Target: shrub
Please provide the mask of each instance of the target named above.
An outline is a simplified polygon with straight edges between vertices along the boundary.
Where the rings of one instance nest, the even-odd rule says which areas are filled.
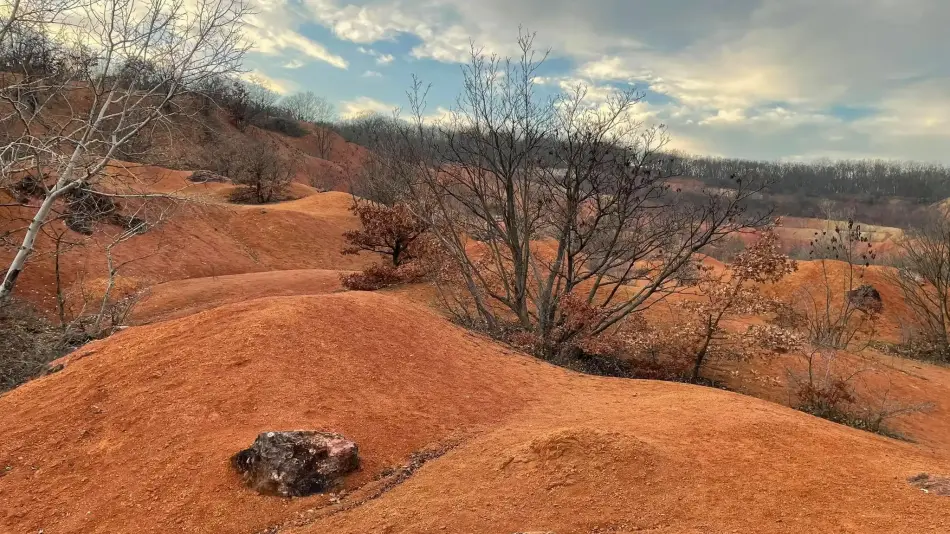
[[[232,192],[231,197],[231,202],[264,204],[288,199],[288,191],[297,170],[297,160],[282,157],[276,144],[272,142],[256,142],[246,150],[237,166],[236,175],[232,177],[234,182],[242,186]]]
[[[866,388],[859,392],[860,378],[875,369],[865,367],[843,372],[839,367],[837,353],[833,350],[815,350],[805,355],[806,369],[804,373],[789,373],[793,397],[791,404],[799,410],[837,423],[895,438],[906,439],[889,427],[888,423],[895,418],[915,413],[931,411],[933,403],[922,403],[910,404],[891,398],[889,388],[883,390]]]
[[[293,137],[301,137],[306,136],[309,132],[294,119],[276,116],[269,116],[255,121],[255,125],[261,128],[281,133]]]
[[[426,239],[427,225],[420,219],[403,203],[391,206],[365,201],[355,201],[350,209],[360,220],[361,228],[343,233],[347,244],[342,251],[343,254],[357,254],[363,251],[373,252],[391,260],[392,266],[396,267],[422,256],[428,243]]]
[[[29,305],[10,299],[0,307],[0,392],[11,389],[43,373],[48,363],[65,354],[68,350],[61,331],[38,314]]]
[[[423,280],[427,273],[417,264],[405,264],[398,267],[384,264],[376,264],[360,272],[341,276],[342,285],[348,289],[358,291],[373,291],[401,284],[417,282]]]

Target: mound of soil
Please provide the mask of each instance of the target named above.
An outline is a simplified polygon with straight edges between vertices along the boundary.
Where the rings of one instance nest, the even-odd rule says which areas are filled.
[[[426,310],[383,295],[346,293],[307,297],[277,297],[224,306],[181,319],[126,330],[102,342],[91,343],[70,357],[74,361],[61,372],[37,380],[0,397],[0,420],[5,436],[0,442],[0,532],[126,532],[135,523],[137,532],[168,532],[169,527],[190,532],[257,532],[297,512],[325,504],[326,497],[317,496],[291,501],[263,497],[242,486],[228,460],[264,430],[300,428],[338,432],[358,443],[364,467],[348,481],[354,485],[368,481],[387,467],[401,465],[415,451],[459,433],[501,421],[542,396],[568,375],[537,362],[472,336]]]
[[[341,291],[340,271],[314,269],[277,271],[185,279],[163,283],[149,288],[146,298],[137,305],[133,312],[133,319],[138,325],[182,317],[227,304],[271,296],[313,295]]]
[[[695,386],[581,376],[525,357],[455,327],[432,312],[392,296],[367,292],[301,297],[277,297],[231,304],[184,318],[129,330],[83,348],[67,368],[0,397],[0,422],[6,431],[0,445],[0,465],[8,466],[0,483],[0,531],[118,532],[135,523],[138,532],[257,532],[281,524],[280,532],[558,532],[937,532],[950,521],[946,502],[908,486],[906,479],[920,472],[950,472],[948,451],[895,441],[834,424],[757,399]],[[291,500],[260,496],[244,487],[229,467],[229,458],[265,429],[303,428],[342,433],[359,445],[364,469],[347,482],[351,490],[410,461],[414,452],[460,438],[460,446],[423,464],[399,485],[366,502],[322,495]]]

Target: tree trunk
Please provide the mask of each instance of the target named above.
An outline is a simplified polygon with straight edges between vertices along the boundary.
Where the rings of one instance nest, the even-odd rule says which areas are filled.
[[[56,200],[65,192],[67,188],[59,188],[53,190],[46,198],[32,219],[24,237],[23,241],[7,271],[0,289],[0,301],[6,300],[12,292],[18,277],[22,271],[29,257],[32,253],[36,238],[43,226]]]

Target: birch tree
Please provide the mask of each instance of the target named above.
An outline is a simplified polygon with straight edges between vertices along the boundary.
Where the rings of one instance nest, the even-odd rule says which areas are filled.
[[[8,135],[0,149],[0,182],[9,183],[29,177],[42,190],[39,201],[16,203],[17,208],[30,210],[32,217],[0,287],[0,299],[8,298],[34,249],[35,241],[57,203],[76,190],[93,189],[102,179],[104,170],[120,149],[148,128],[167,121],[180,110],[176,98],[197,88],[213,76],[226,76],[239,70],[247,46],[241,35],[244,17],[250,12],[246,0],[93,0],[86,4],[69,6],[67,11],[38,25],[38,32],[54,40],[57,62],[52,70],[31,81],[16,75],[5,77],[0,92],[2,104],[2,127]],[[0,30],[4,48],[15,45],[17,21],[11,17],[3,21]]]

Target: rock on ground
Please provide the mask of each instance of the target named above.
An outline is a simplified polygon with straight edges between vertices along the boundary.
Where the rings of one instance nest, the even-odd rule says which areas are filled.
[[[290,497],[304,496],[325,491],[332,487],[345,475],[359,469],[358,445],[338,434],[312,431],[273,431],[259,434],[252,446],[232,456],[232,465],[242,476],[246,485],[263,494]]]

